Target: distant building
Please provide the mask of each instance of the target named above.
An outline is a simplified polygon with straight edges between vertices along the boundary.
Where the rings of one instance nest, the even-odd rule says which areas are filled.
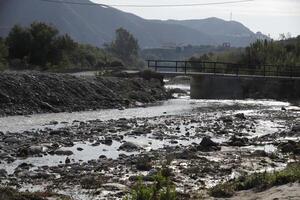
[[[229,42],[225,42],[221,45],[226,48],[230,48],[231,47],[231,43]]]

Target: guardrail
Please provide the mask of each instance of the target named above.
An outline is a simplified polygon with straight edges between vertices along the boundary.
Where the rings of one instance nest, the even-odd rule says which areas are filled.
[[[267,64],[263,65],[244,65],[235,63],[223,62],[201,61],[185,61],[163,60],[147,60],[148,64],[148,68],[153,69],[157,72],[171,72],[181,74],[197,73],[224,74],[229,74],[238,76],[241,75],[265,76],[288,77],[300,77],[300,66],[282,65],[271,65]]]

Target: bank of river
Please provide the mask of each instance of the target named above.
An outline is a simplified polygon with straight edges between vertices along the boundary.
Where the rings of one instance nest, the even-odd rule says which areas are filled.
[[[177,191],[188,199],[193,199],[204,189],[212,186],[221,181],[249,173],[267,170],[278,170],[283,168],[287,163],[299,158],[295,150],[299,144],[300,127],[298,127],[300,114],[298,107],[292,107],[289,103],[269,100],[192,100],[187,96],[179,96],[178,98],[160,102],[148,107],[131,108],[123,110],[115,109],[65,113],[38,114],[27,116],[16,116],[0,118],[0,155],[1,159],[0,168],[1,185],[16,187],[22,190],[48,190],[68,195],[75,199],[121,199],[128,193],[129,189],[135,182],[137,175],[149,176],[167,163],[172,172],[171,179],[176,185]],[[284,146],[293,144],[295,148],[285,152]],[[97,186],[87,187],[87,182]],[[189,89],[184,85],[181,89]]]

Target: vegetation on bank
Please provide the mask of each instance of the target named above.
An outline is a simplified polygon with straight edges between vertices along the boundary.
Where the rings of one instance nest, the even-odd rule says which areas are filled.
[[[111,44],[107,44],[105,48],[100,48],[89,45],[76,43],[68,34],[61,35],[56,27],[40,22],[34,22],[28,27],[22,27],[17,25],[12,28],[9,34],[6,38],[0,38],[0,69],[27,70],[33,70],[64,71],[87,70],[120,67],[140,67],[144,64],[140,61],[138,53],[139,49],[138,41],[126,30],[121,28],[116,31],[116,38]]]
[[[246,68],[252,68],[258,70],[264,66],[262,65],[279,65],[281,69],[286,67],[288,71],[290,66],[300,66],[300,35],[299,37],[280,41],[257,40],[257,41],[244,49],[232,49],[224,52],[218,53],[212,53],[204,54],[200,56],[190,58],[191,61],[213,61],[235,63],[240,64]],[[273,69],[267,69],[277,71],[276,67]],[[231,66],[227,66],[227,69],[223,70],[228,70]]]
[[[233,196],[236,191],[255,189],[259,191],[265,190],[274,186],[283,185],[289,183],[300,182],[300,163],[298,162],[296,163],[292,163],[288,164],[286,168],[281,171],[268,173],[268,172],[261,173],[257,173],[247,176],[243,176],[237,179],[224,183],[218,185],[210,189],[210,195],[214,197],[221,197],[219,198],[229,197]]]
[[[160,172],[147,179],[153,179],[153,182],[148,184],[144,182],[142,177],[140,177],[138,181],[134,186],[131,191],[129,195],[124,198],[124,200],[175,200],[177,199],[177,195],[175,186],[170,179],[168,171],[168,168],[164,168]]]
[[[192,45],[188,45],[180,47],[159,48],[149,49],[145,49],[141,50],[141,56],[146,60],[186,60],[190,58],[190,57],[194,55],[195,59],[201,55],[206,54],[210,52],[214,54],[218,54],[226,52],[239,51],[240,51],[244,48],[230,47],[219,46],[205,45],[196,46]]]

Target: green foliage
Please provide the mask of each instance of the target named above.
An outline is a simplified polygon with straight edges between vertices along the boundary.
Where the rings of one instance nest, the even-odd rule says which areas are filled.
[[[48,62],[52,62],[51,57],[52,57],[52,53],[56,51],[57,50],[55,47],[54,43],[58,43],[57,39],[58,31],[57,29],[49,25],[42,23],[35,22],[33,23],[32,23],[28,31],[30,32],[32,38],[31,47],[30,45],[31,49],[29,56],[29,62],[35,65],[41,66],[45,66]]]
[[[24,28],[17,25],[13,27],[8,36],[6,39],[6,43],[8,47],[9,53],[9,58],[12,59],[22,59],[30,54],[32,42],[32,36],[28,28]]]
[[[245,68],[239,69],[239,73],[247,74],[251,74],[258,73],[256,74],[277,75],[281,73],[292,71],[289,66],[300,65],[300,35],[296,38],[282,41],[276,41],[258,40],[254,43],[244,49],[232,49],[225,52],[219,53],[214,53],[204,54],[199,57],[194,57],[190,58],[190,61],[211,61],[215,62],[236,63]],[[232,64],[228,64],[220,65],[220,63],[217,67],[218,73],[236,73],[236,67]],[[200,69],[205,69],[205,72],[214,72],[208,69],[214,69],[213,64],[207,64],[206,63],[204,67],[201,63],[191,63],[191,65],[195,70]],[[294,71],[298,77],[299,70]],[[263,65],[274,65],[272,66],[265,66]]]
[[[218,53],[214,53],[204,54],[199,57],[192,57],[191,60],[195,60],[200,61],[198,60],[209,61],[217,61],[234,63],[238,63],[246,65],[255,66],[259,66],[267,64],[282,65],[300,65],[300,35],[296,38],[282,41],[276,41],[258,40],[254,43],[244,49],[232,49],[224,52]]]
[[[129,32],[125,29],[124,28],[120,28],[116,30],[116,36],[115,40],[110,43],[105,45],[107,50],[117,57],[124,61],[127,66],[139,67],[144,66],[144,62],[140,59],[138,55],[139,51],[139,45],[137,39]]]
[[[139,48],[138,41],[134,38],[132,34],[127,31],[126,29],[120,28],[116,30],[116,38],[110,45],[110,47],[111,51],[122,58],[127,58],[133,56],[137,56]]]
[[[263,190],[274,186],[281,185],[289,183],[298,182],[300,181],[300,163],[290,163],[285,169],[281,171],[270,173],[265,172],[263,173],[256,173],[248,176],[244,176],[239,178],[235,180],[229,181],[230,182],[220,184],[210,189],[210,195],[216,197],[231,197],[234,193],[234,191],[247,190],[252,189]]]
[[[10,66],[14,69],[22,70],[27,69],[38,68],[42,70],[59,71],[76,71],[82,69],[84,70],[101,69],[113,66],[119,67],[123,65],[121,61],[102,49],[88,45],[82,45],[77,43],[68,35],[59,35],[59,31],[53,26],[38,22],[34,22],[28,27],[21,27],[17,25],[13,27],[6,39],[6,43],[8,47]],[[0,41],[0,68],[1,66],[1,57],[3,49]]]
[[[131,195],[125,197],[125,200],[175,200],[177,199],[176,190],[174,185],[170,180],[170,179],[162,174],[162,172],[159,172],[158,174],[154,176],[154,183],[150,184],[146,185],[148,184],[143,183],[142,179],[140,178],[136,185],[134,186],[131,192]]]
[[[4,42],[2,38],[0,38],[0,71],[4,69],[5,69],[7,63],[8,51],[7,47]]]

